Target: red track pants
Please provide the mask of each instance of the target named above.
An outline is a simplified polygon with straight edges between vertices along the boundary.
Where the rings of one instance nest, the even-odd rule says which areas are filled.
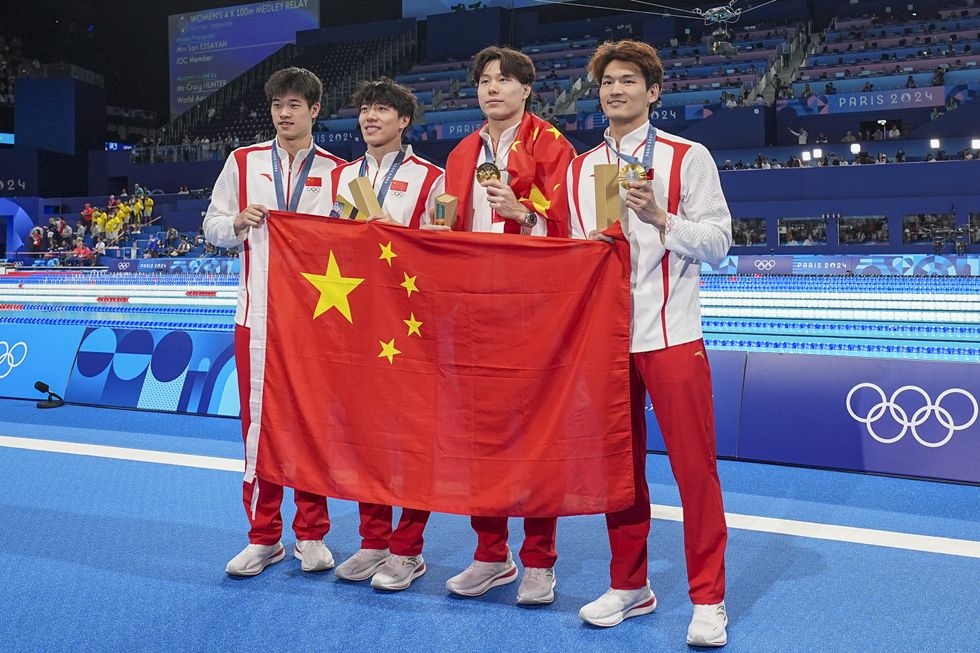
[[[663,435],[673,474],[677,482],[684,513],[684,543],[691,601],[697,604],[721,603],[725,595],[725,569],[724,556],[727,539],[727,529],[716,462],[715,434],[710,371],[702,339],[658,350],[634,354],[631,387],[634,457],[633,461],[636,490],[635,503],[629,508],[606,516],[612,554],[610,570],[612,588],[627,590],[643,587],[647,580],[647,539],[650,527],[650,503],[645,471],[646,443],[645,392],[649,390],[654,410]]]
[[[397,528],[393,532],[392,527],[393,510],[391,506],[368,503],[359,503],[361,547],[367,549],[388,549],[393,555],[416,556],[421,554],[424,542],[423,534],[430,512],[403,508]]]
[[[403,509],[397,528],[392,532],[392,507],[377,504],[361,503],[359,507],[360,513],[360,534],[362,538],[362,549],[389,549],[392,554],[408,556],[420,555],[423,547],[423,532],[429,515],[427,511]],[[555,545],[557,518],[526,518],[524,522],[525,538],[520,554],[523,566],[546,568],[554,566],[557,556]],[[470,523],[477,534],[478,540],[474,560],[486,562],[502,562],[506,560],[508,535],[507,518],[499,517],[479,517],[473,516]]]
[[[243,502],[250,526],[249,543],[268,545],[274,544],[280,540],[282,533],[282,520],[280,509],[283,496],[283,486],[266,481],[256,476],[253,483],[243,483]],[[295,489],[296,514],[293,523],[293,530],[298,540],[314,540],[324,538],[330,527],[326,497]],[[240,398],[243,439],[247,436],[249,421],[250,358],[249,353],[249,329],[240,325],[235,326],[235,356]]]

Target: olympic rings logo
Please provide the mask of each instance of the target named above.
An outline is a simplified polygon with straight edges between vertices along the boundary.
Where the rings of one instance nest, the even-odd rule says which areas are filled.
[[[939,394],[934,404],[928,393],[920,387],[908,385],[897,388],[889,398],[882,389],[873,383],[860,383],[852,388],[846,398],[846,408],[851,417],[860,423],[864,424],[870,436],[882,444],[890,444],[901,440],[910,429],[913,436],[921,445],[932,448],[941,447],[950,441],[955,432],[965,430],[974,424],[980,415],[977,399],[969,392],[960,388],[951,388]],[[972,405],[972,416],[964,424],[956,425],[951,412],[942,406],[943,400],[952,395],[963,395]],[[871,389],[879,395],[879,401],[862,417],[855,413],[852,403],[852,399],[855,393],[864,388]],[[917,429],[929,419],[931,414],[935,414],[937,420],[941,426],[947,430],[945,437],[935,443],[922,438]],[[885,438],[877,433],[872,425],[884,416],[886,409],[894,421],[902,427],[897,435]],[[910,417],[906,409],[898,404],[899,397],[905,392],[912,392],[920,395],[926,404],[914,411]]]
[[[11,346],[7,341],[0,341],[0,379],[7,377],[14,369],[22,364],[26,358],[29,349],[24,341],[18,342]]]
[[[764,270],[766,271],[770,270],[774,268],[776,264],[775,260],[769,259],[756,259],[754,262],[755,267],[760,271]]]

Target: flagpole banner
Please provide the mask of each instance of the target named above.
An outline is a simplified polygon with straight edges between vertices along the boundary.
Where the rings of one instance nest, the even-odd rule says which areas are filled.
[[[629,395],[630,265],[627,247],[598,242],[492,234],[417,231],[388,225],[273,212],[265,229],[252,231],[265,256],[254,255],[249,273],[252,377],[249,443],[256,475],[270,481],[333,497],[443,512],[492,516],[554,516],[611,512],[631,505],[634,496]]]

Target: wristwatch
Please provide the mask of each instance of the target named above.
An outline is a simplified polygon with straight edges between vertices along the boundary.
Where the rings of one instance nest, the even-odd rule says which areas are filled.
[[[532,211],[526,214],[522,223],[523,228],[531,229],[537,224],[538,216]]]

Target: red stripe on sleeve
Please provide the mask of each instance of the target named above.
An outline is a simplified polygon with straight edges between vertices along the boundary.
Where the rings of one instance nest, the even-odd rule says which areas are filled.
[[[579,189],[580,177],[585,160],[588,156],[588,152],[587,154],[575,158],[572,163],[572,195],[577,219],[583,234],[588,238],[588,234],[585,228],[580,207],[579,194]]]
[[[409,227],[414,228],[419,228],[421,221],[422,214],[426,211],[426,201],[433,185],[442,173],[440,169],[434,166],[429,166],[427,174],[425,178],[410,220]]]

